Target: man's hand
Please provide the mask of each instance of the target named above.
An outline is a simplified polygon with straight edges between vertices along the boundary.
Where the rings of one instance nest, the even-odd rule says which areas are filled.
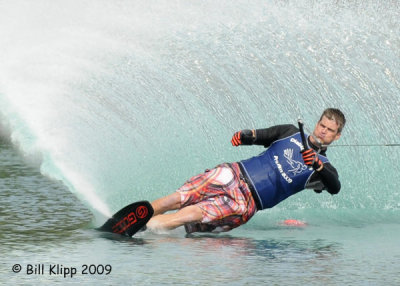
[[[321,171],[323,167],[323,163],[322,162],[319,158],[316,152],[311,148],[306,150],[305,149],[302,153],[302,156],[305,164],[309,166],[312,166],[314,170],[319,171]]]
[[[254,132],[251,130],[246,129],[237,132],[234,134],[231,140],[232,145],[234,146],[245,145],[252,145],[255,139]]]

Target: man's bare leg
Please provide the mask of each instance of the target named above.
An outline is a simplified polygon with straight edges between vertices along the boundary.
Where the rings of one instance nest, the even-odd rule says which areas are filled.
[[[194,222],[200,222],[202,219],[202,211],[199,207],[195,206],[188,206],[181,209],[178,212],[169,214],[164,214],[165,212],[178,209],[181,207],[181,198],[179,193],[176,192],[164,197],[151,202],[154,210],[154,214],[146,226],[150,229],[154,230],[163,229],[172,229],[183,225],[187,223]]]
[[[180,195],[178,192],[174,192],[174,193],[156,200],[151,203],[154,210],[154,212],[153,217],[158,216],[156,215],[162,214],[168,211],[173,210],[179,209],[181,205],[181,200]]]
[[[189,206],[185,207],[174,213],[164,214],[165,212],[178,209],[181,207],[181,196],[177,191],[171,194],[156,200],[151,203],[153,207],[154,211],[153,217],[150,220],[146,225],[148,229],[152,230],[173,229],[183,225],[187,223],[194,222],[200,222],[202,219],[202,211],[199,207],[195,206]]]
[[[202,210],[198,206],[192,205],[181,209],[175,213],[167,214],[162,214],[155,216],[153,216],[147,224],[148,229],[153,230],[164,230],[173,229],[183,225],[187,223],[199,222],[203,219]]]

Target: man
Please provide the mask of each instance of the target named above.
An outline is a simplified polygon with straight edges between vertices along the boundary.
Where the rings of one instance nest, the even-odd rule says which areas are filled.
[[[325,189],[331,194],[337,194],[340,190],[341,186],[336,169],[331,164],[326,156],[326,147],[334,141],[339,139],[346,120],[342,112],[337,109],[329,108],[324,111],[316,125],[312,135],[307,138],[308,146],[303,147],[299,130],[293,125],[279,125],[264,129],[250,130],[243,130],[235,133],[231,142],[233,146],[246,145],[262,145],[268,149],[257,156],[239,162],[221,164],[211,170],[207,170],[202,174],[193,177],[174,193],[153,202],[154,216],[146,225],[150,230],[171,229],[184,225],[187,233],[210,231],[227,231],[246,223],[257,211],[272,207],[294,194],[305,189],[312,189],[319,194]],[[163,214],[168,211],[178,209],[175,213]]]

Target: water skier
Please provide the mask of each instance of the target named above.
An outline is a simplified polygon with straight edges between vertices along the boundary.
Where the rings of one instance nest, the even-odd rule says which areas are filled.
[[[305,189],[311,189],[320,194],[324,189],[331,194],[337,194],[340,190],[341,186],[337,172],[326,156],[327,146],[339,138],[346,121],[344,115],[339,109],[329,108],[323,112],[312,133],[307,139],[307,146],[303,146],[299,129],[293,125],[278,125],[263,129],[238,131],[233,136],[231,142],[233,146],[246,145],[263,145],[267,150],[252,158],[233,163],[224,163],[191,178],[174,193],[151,202],[155,213],[146,226],[151,230],[172,229],[184,225],[187,233],[219,231],[228,231],[245,223],[258,211],[273,207],[290,196]],[[165,213],[172,210],[179,210],[174,213]]]

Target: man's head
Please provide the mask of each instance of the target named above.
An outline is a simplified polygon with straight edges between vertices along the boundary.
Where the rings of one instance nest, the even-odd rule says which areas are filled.
[[[327,108],[322,114],[314,129],[313,134],[320,140],[323,145],[329,145],[334,141],[339,139],[341,135],[341,132],[345,125],[346,121],[344,114],[338,109],[332,108]],[[311,140],[314,144],[315,139],[311,136]]]

